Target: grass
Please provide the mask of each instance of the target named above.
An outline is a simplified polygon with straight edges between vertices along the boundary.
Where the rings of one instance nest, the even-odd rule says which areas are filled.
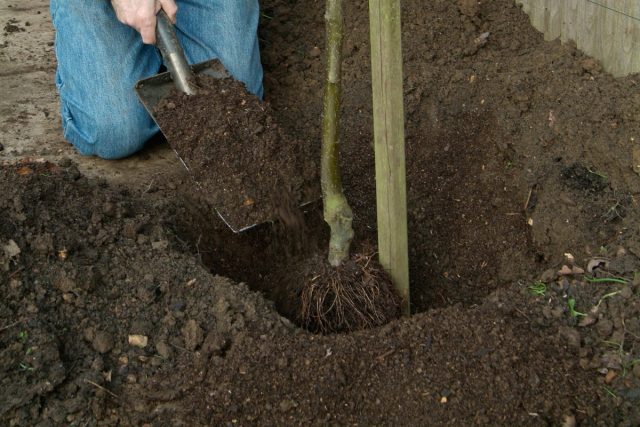
[[[539,296],[545,296],[547,289],[547,287],[545,283],[541,281],[536,281],[528,287],[529,291],[532,295]]]
[[[592,174],[597,176],[606,181],[609,178],[605,174],[589,168],[587,168],[587,171]]]
[[[574,318],[582,317],[586,317],[586,314],[578,311],[575,308],[576,300],[572,298],[568,300],[568,304],[570,315]]]
[[[595,308],[598,309],[601,304],[604,300],[612,297],[622,292],[620,291],[616,291],[604,295],[604,296],[600,298]]]
[[[620,278],[612,277],[599,278],[586,276],[585,280],[590,283],[610,283],[627,284],[628,280]]]
[[[28,332],[25,330],[23,330],[18,333],[17,337],[20,342],[24,344],[27,341],[28,337]]]
[[[624,349],[624,344],[622,341],[621,343],[614,341],[604,340],[603,343],[611,347],[616,349],[619,357],[620,357],[620,364],[622,368],[622,378],[626,378],[628,373],[632,372],[635,365],[640,364],[640,358],[636,359],[628,360],[628,353]]]
[[[33,367],[29,366],[30,365],[24,363],[20,363],[19,366],[20,370],[24,372],[29,371],[33,371],[34,369]]]
[[[608,395],[614,398],[615,398],[619,397],[615,394],[615,392],[609,388],[605,386],[603,388]]]

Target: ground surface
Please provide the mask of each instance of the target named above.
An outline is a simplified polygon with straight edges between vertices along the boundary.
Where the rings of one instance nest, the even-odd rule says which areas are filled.
[[[617,80],[599,71],[599,65],[569,46],[544,42],[519,9],[506,0],[482,3],[442,0],[403,10],[410,236],[414,316],[377,329],[336,336],[313,336],[280,316],[271,302],[248,288],[262,291],[293,319],[296,267],[321,250],[327,235],[316,206],[307,210],[301,236],[289,236],[278,223],[235,236],[190,192],[191,183],[166,145],[157,146],[128,161],[110,163],[77,158],[58,136],[49,28],[44,1],[2,6],[1,78],[10,90],[2,100],[2,166],[0,170],[0,370],[0,419],[7,425],[221,425],[328,424],[447,425],[637,425],[640,421],[640,217],[638,213],[640,113],[637,75]],[[266,94],[279,127],[303,144],[318,147],[322,81],[323,2],[264,0],[262,36]],[[343,155],[345,188],[355,211],[359,250],[375,239],[366,1],[347,2]],[[20,161],[23,156],[51,158],[55,163]]]

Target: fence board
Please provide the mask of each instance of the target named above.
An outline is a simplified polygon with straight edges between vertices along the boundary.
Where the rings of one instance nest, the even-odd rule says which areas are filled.
[[[545,34],[545,40],[553,40],[559,38],[564,42],[574,40],[579,49],[599,60],[607,71],[617,76],[640,72],[640,0],[516,0],[516,3],[522,4],[524,11],[529,15],[532,25]]]

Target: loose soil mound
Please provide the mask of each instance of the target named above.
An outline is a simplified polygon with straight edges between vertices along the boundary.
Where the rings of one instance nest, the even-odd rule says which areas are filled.
[[[334,336],[315,336],[292,327],[263,299],[243,286],[210,274],[184,249],[174,229],[175,218],[184,215],[179,207],[150,195],[131,194],[82,177],[72,165],[65,170],[44,162],[1,166],[0,258],[2,299],[0,303],[0,362],[3,393],[0,402],[0,419],[8,425],[123,425],[218,425],[231,423],[268,425],[333,423],[338,424],[440,425],[455,422],[494,425],[557,425],[565,418],[587,424],[634,425],[639,419],[640,276],[626,283],[609,279],[613,276],[627,277],[639,268],[637,258],[620,251],[595,274],[610,281],[592,282],[581,280],[580,270],[544,273],[545,289],[514,284],[493,294],[481,304],[468,308],[458,305],[425,313],[373,330]],[[591,315],[573,317],[566,298],[574,299],[573,309]]]
[[[235,231],[241,231],[253,225],[274,219],[285,202],[299,205],[319,198],[318,163],[314,151],[294,138],[284,135],[272,117],[271,106],[245,90],[244,85],[230,78],[215,79],[205,75],[197,76],[198,93],[192,97],[175,91],[157,105],[156,118],[169,142],[188,168],[201,193],[230,225]]]

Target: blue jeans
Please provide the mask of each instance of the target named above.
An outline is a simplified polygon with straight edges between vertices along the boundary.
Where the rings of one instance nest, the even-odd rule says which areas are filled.
[[[51,0],[50,5],[52,18],[56,31],[55,49],[58,62],[56,84],[60,95],[62,122],[65,139],[75,146],[81,154],[98,156],[107,159],[116,159],[126,157],[138,151],[151,136],[158,132],[158,128],[139,101],[134,91],[134,85],[138,80],[157,74],[163,62],[158,50],[153,46],[143,44],[140,35],[133,29],[119,22],[109,0]],[[176,31],[190,63],[196,63],[217,57],[235,78],[245,83],[249,91],[262,97],[262,71],[257,34],[259,11],[258,0],[178,0]]]

